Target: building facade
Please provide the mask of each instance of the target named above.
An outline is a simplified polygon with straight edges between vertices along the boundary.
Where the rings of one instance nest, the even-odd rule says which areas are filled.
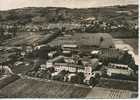
[[[132,69],[127,66],[129,65],[117,64],[110,63],[107,69],[107,74],[108,76],[112,76],[114,74],[119,74],[123,75],[130,76],[133,70]]]

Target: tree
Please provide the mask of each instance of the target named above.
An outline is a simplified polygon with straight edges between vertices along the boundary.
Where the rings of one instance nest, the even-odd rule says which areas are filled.
[[[54,81],[55,80],[60,81],[64,81],[64,76],[59,74],[57,75],[56,75],[52,77]]]
[[[93,77],[91,77],[89,81],[89,85],[94,86],[96,85],[96,79]]]
[[[73,83],[82,84],[85,77],[84,74],[85,73],[79,72],[78,71],[77,75],[71,77],[71,82]]]
[[[48,71],[51,73],[53,73],[55,71],[54,67],[50,67],[49,69],[48,67]]]
[[[82,60],[78,60],[78,65],[82,65]]]
[[[85,78],[84,73],[80,72],[78,72],[77,75],[82,79],[84,79]]]
[[[47,73],[45,70],[45,73],[43,73],[42,77],[46,79],[51,79],[51,74],[48,70]]]
[[[19,17],[15,11],[10,11],[7,17],[7,20],[15,20],[19,19]]]
[[[59,74],[65,75],[68,74],[68,71],[64,70],[62,70]]]
[[[126,51],[123,55],[122,59],[121,60],[122,63],[125,64],[134,63],[134,61],[132,55],[131,55],[127,52]],[[125,60],[124,61],[124,59],[125,59]]]
[[[0,35],[5,35],[3,34],[4,32],[4,28],[1,27],[0,30]]]
[[[2,16],[0,14],[0,22],[2,20]]]
[[[72,76],[70,81],[73,83],[79,83],[77,74],[76,76]]]
[[[32,70],[34,71],[38,71],[39,67],[39,66],[35,64]]]
[[[134,72],[138,71],[138,65],[136,65],[134,61],[130,61],[129,65],[128,63],[128,67],[130,67],[133,71],[134,69]]]
[[[105,40],[104,39],[103,37],[100,37],[100,41],[101,43]]]

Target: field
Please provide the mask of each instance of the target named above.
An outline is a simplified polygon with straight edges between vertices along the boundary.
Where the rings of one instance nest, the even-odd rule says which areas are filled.
[[[94,87],[91,91],[87,96],[86,98],[90,98],[103,99],[125,99],[132,98],[132,94],[133,95],[136,93],[127,90],[113,89],[104,88],[100,87]]]
[[[36,98],[41,98],[39,97],[44,98],[80,98],[78,97],[82,98],[86,96],[90,90],[89,88],[78,87],[76,86],[64,84],[62,82],[62,84],[54,82],[46,82],[40,81],[29,79],[18,79],[18,80],[6,86],[0,90],[0,95],[3,97],[19,97],[23,98],[21,97],[27,98],[31,97]]]
[[[12,82],[13,82],[18,79],[19,79],[19,77],[15,75],[11,75],[13,76],[7,76],[0,80],[0,89],[9,84]]]
[[[13,73],[18,74],[24,74],[28,71],[32,69],[34,66],[32,65],[27,66],[24,64],[22,65],[16,66],[12,66],[11,70],[12,70]]]
[[[72,36],[68,36],[70,37],[58,37],[52,41],[48,43],[49,45],[54,46],[61,45],[67,43],[65,44],[69,44],[73,43],[71,44],[76,43],[76,41],[72,39]]]
[[[49,43],[49,44],[53,46],[55,45],[70,44],[76,44],[81,47],[80,50],[83,51],[86,49],[87,51],[87,46],[89,50],[90,49],[89,51],[93,50],[95,46],[96,47],[107,48],[112,46],[113,48],[114,46],[114,42],[113,44],[112,36],[110,34],[106,33],[74,33],[74,35],[66,37],[58,37]],[[103,40],[101,43],[100,40],[102,37],[103,39]]]
[[[33,45],[35,43],[40,43],[49,39],[52,34],[48,34],[44,35],[40,34],[43,32],[19,32],[15,34],[17,34],[17,36],[16,37],[5,41],[5,42],[2,43],[2,45],[7,46],[14,46],[26,44],[29,45]]]
[[[111,79],[109,79],[101,78],[99,82],[96,86],[98,87],[109,88],[117,89],[126,90],[134,91],[138,91],[138,83],[134,81],[130,81],[118,80],[113,79],[115,80]]]
[[[111,46],[114,46],[112,39],[112,36],[110,34],[106,33],[75,33],[73,37],[73,39],[75,39],[78,43],[80,45],[97,46],[98,46],[102,48],[107,48]],[[102,41],[100,40],[102,37]]]
[[[132,86],[133,88],[132,84],[130,85],[130,83],[125,83],[114,81],[101,80],[99,84],[93,88],[89,88],[82,86],[78,86],[70,84],[60,82],[52,81],[47,81],[31,79],[23,78],[25,79],[18,79],[15,81],[9,84],[4,87],[0,89],[0,97],[11,98],[16,98],[14,97],[21,98],[88,98],[113,99],[122,99],[133,98],[131,97],[136,98],[138,94],[137,91],[127,90],[130,89]],[[117,88],[114,88],[114,86],[117,86]],[[122,84],[120,89],[120,84]],[[128,89],[128,84],[129,86],[129,88]],[[133,84],[133,85],[137,85],[135,84]],[[127,89],[124,88],[126,88],[127,86]],[[110,84],[111,82],[111,86]]]

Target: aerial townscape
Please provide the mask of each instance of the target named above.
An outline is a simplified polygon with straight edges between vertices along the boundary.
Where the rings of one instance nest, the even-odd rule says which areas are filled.
[[[138,98],[138,5],[127,5],[125,6],[110,6],[98,8],[81,8],[75,9],[56,7],[30,7],[10,10],[4,11],[0,11],[0,97],[3,98],[104,98],[108,99],[109,98],[115,99]]]

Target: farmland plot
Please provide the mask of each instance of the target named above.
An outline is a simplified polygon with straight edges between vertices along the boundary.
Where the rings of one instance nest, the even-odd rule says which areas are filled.
[[[46,82],[40,81],[29,79],[20,79],[8,85],[0,90],[0,94],[1,96],[10,97],[22,97],[20,98],[25,97],[23,98],[32,97],[37,98],[41,97],[44,98],[42,97],[55,98],[74,98],[85,97],[90,90],[90,88],[77,87],[73,85],[61,84],[53,82]]]
[[[12,76],[7,76],[0,80],[0,89],[9,84],[12,82],[16,81],[16,80],[20,78],[16,75],[10,75]]]
[[[120,80],[114,79],[113,79],[101,78],[100,81],[96,86],[98,87],[109,88],[118,89],[127,90],[134,91],[138,91],[138,83],[135,81]]]
[[[123,99],[127,99],[132,97],[131,96],[133,92],[126,90],[115,89],[111,89],[99,87],[94,87],[91,91],[87,96],[86,98],[93,98],[100,99],[98,98],[103,99],[121,99],[119,98]]]

